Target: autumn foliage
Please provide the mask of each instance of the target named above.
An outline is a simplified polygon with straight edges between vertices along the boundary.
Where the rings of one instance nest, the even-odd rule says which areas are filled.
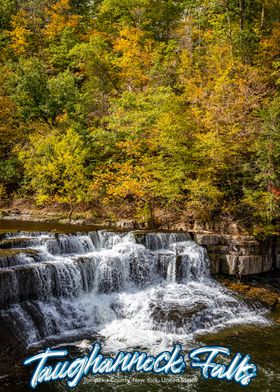
[[[127,208],[138,219],[155,223],[157,211],[172,210],[198,220],[209,220],[219,216],[238,220],[249,226],[264,229],[268,232],[278,230],[280,219],[280,131],[279,127],[280,39],[280,1],[251,1],[133,0],[118,1],[114,0],[90,1],[63,0],[17,1],[2,1],[0,6],[1,64],[0,89],[1,148],[0,195],[3,203],[15,198],[30,197],[39,205],[57,203],[69,205],[70,216],[77,207],[85,205],[92,210],[107,209],[114,205],[119,211]]]

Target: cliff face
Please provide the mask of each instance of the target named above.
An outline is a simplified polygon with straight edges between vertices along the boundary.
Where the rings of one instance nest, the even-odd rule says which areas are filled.
[[[216,274],[221,273],[240,276],[255,274],[271,271],[276,268],[280,268],[280,238],[276,237],[272,237],[262,241],[258,241],[255,237],[247,235],[202,233],[194,232],[193,235],[195,241],[200,245],[204,246],[207,250],[211,265],[212,272]]]

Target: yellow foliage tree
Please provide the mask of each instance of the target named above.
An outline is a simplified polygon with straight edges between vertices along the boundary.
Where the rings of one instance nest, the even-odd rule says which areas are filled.
[[[142,89],[150,81],[149,70],[152,64],[153,40],[147,37],[144,32],[137,28],[131,27],[127,27],[120,32],[120,36],[115,40],[114,48],[118,56],[115,61],[115,64],[121,69],[120,76],[129,90],[133,90],[138,88]]]
[[[29,15],[25,10],[21,10],[14,16],[13,16],[11,24],[12,28],[8,33],[11,39],[11,47],[16,55],[21,55],[25,54],[28,48],[30,43],[30,39],[33,34],[29,27],[30,26],[29,21]]]
[[[48,24],[45,28],[45,34],[47,38],[53,39],[59,36],[63,30],[68,28],[75,29],[78,25],[81,16],[72,14],[69,0],[60,0],[52,6],[46,10],[46,14],[49,20]]]

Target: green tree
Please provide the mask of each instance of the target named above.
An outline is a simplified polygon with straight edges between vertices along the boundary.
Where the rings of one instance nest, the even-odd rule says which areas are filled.
[[[54,131],[46,137],[39,135],[30,136],[30,145],[19,153],[19,157],[24,165],[28,182],[27,183],[27,190],[32,192],[35,196],[37,203],[40,205],[47,203],[56,202],[62,204],[67,204],[69,208],[69,220],[78,204],[89,200],[89,179],[86,164],[87,150],[81,138],[73,129],[69,129],[65,134],[58,131]]]
[[[167,88],[156,90],[148,90],[144,92],[132,93],[124,93],[121,98],[113,100],[110,115],[107,119],[107,131],[102,133],[103,143],[108,145],[108,138],[111,143],[111,151],[113,155],[109,154],[97,167],[94,177],[93,188],[102,190],[112,200],[121,199],[136,203],[139,213],[146,211],[150,220],[154,223],[154,210],[157,204],[167,205],[175,201],[179,203],[188,177],[192,175],[193,165],[191,158],[191,148],[193,140],[193,128],[191,120],[183,101]],[[93,138],[96,132],[92,130]]]
[[[243,202],[250,207],[255,217],[261,221],[270,230],[276,227],[280,222],[280,132],[280,99],[278,95],[269,105],[268,109],[261,111],[261,116],[263,120],[263,125],[259,137],[255,142],[253,146],[254,159],[250,166],[247,167],[254,176],[251,176],[245,190],[245,196]]]
[[[11,91],[13,91],[13,97],[18,106],[20,113],[25,120],[32,120],[37,119],[45,122],[50,126],[56,125],[59,116],[67,115],[71,116],[75,111],[75,106],[78,102],[79,98],[79,93],[74,76],[67,70],[56,75],[49,75],[46,65],[42,61],[37,58],[31,58],[27,60],[22,59],[16,69],[16,72],[11,82]]]

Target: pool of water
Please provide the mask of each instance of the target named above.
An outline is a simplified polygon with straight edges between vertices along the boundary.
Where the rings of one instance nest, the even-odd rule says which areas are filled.
[[[204,380],[200,375],[199,371],[191,369],[188,367],[183,375],[175,376],[156,376],[149,374],[119,374],[103,376],[86,377],[81,382],[74,390],[78,392],[88,392],[101,391],[108,392],[112,391],[117,392],[126,392],[137,391],[141,392],[154,391],[181,391],[204,392],[220,392],[227,391],[231,392],[246,390],[249,392],[279,392],[280,388],[280,377],[279,373],[280,365],[280,323],[274,322],[269,326],[244,326],[236,328],[228,328],[217,333],[208,335],[199,336],[190,349],[205,345],[213,346],[218,345],[230,348],[233,354],[237,352],[251,355],[253,362],[258,366],[258,374],[248,387],[243,387],[233,382],[212,380]],[[29,374],[20,367],[19,368],[20,375],[16,376],[16,370],[14,376],[8,379],[3,379],[0,383],[0,390],[7,392],[26,392],[31,390],[28,384]],[[40,392],[65,392],[70,390],[64,382],[52,382],[52,383],[40,385],[36,390]]]
[[[39,222],[27,221],[4,219],[0,219],[0,232],[19,231],[34,232],[38,232],[51,231],[59,233],[74,233],[78,231],[82,231],[85,232],[89,231],[94,230],[99,227],[93,225],[89,225],[67,224],[51,222]]]

